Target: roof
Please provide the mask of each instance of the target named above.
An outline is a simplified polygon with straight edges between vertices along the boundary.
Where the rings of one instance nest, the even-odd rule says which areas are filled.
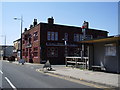
[[[120,40],[120,36],[112,36],[110,37],[98,39],[86,40],[78,42],[80,43],[92,43],[105,42],[109,42],[116,41]]]
[[[58,24],[52,24],[41,22],[31,28],[30,28],[26,31],[25,31],[21,34],[23,34],[27,32],[36,26],[43,24],[44,25],[50,25],[63,27],[68,27],[72,28],[83,29],[81,27],[75,26],[64,25]],[[87,30],[86,28],[86,32],[88,30],[89,32],[89,30],[101,32],[109,33],[109,32],[105,30],[95,29],[88,28]]]
[[[13,43],[17,41],[20,41],[22,39],[18,39],[14,41],[13,42]]]
[[[0,47],[13,47],[13,45],[0,45]]]
[[[39,23],[42,24],[43,24],[56,26],[66,27],[77,28],[82,29],[81,27],[75,26],[70,25],[72,26],[69,25],[65,25],[57,24],[52,24],[41,22]]]

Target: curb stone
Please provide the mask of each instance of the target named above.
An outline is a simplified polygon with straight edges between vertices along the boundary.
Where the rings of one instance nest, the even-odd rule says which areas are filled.
[[[112,85],[104,84],[106,83],[101,83],[93,81],[86,80],[82,78],[76,78],[71,76],[63,75],[52,72],[48,72],[50,71],[46,72],[47,73],[48,73],[60,76],[69,78],[82,81],[94,84],[99,85],[105,86],[110,88],[117,89],[118,87]]]

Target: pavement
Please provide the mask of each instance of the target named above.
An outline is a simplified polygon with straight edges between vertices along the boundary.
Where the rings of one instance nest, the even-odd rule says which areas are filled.
[[[84,70],[78,69],[80,68],[67,67],[64,65],[52,65],[53,70],[49,71],[46,72],[48,73],[60,76],[68,77],[70,78],[79,80],[95,84],[104,85],[111,87],[120,87],[120,83],[119,78],[120,78],[120,74],[111,73],[96,71]],[[43,64],[26,63],[24,64],[37,65],[42,65],[43,67]],[[38,69],[42,70],[44,69],[40,68]],[[12,62],[15,63],[19,63],[17,62]]]
[[[120,86],[120,82],[119,81],[120,75],[118,74],[110,73],[102,72],[98,71],[100,72],[96,71],[84,70],[78,69],[80,68],[75,68],[63,66],[59,67],[61,66],[57,67],[54,67],[53,65],[53,69],[55,70],[51,71],[48,71],[48,73],[54,74],[62,76],[69,77],[75,79],[84,81],[96,84],[105,85],[111,87],[119,87]]]

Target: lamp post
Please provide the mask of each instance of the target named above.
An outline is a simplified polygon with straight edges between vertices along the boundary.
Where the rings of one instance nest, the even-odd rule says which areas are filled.
[[[2,37],[4,37],[4,47],[3,54],[5,58],[6,55],[6,35],[0,35]],[[1,54],[2,54],[2,53],[1,52]]]
[[[23,21],[23,17],[21,16],[20,18],[16,18],[15,16],[14,20],[20,20],[21,22],[21,33],[20,46],[20,59],[22,59],[22,31]]]

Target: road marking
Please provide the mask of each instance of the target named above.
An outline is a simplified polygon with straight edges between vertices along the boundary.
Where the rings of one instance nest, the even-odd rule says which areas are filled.
[[[6,76],[5,78],[10,85],[14,90],[18,90],[16,88],[10,81]]]
[[[0,73],[3,74],[3,73],[0,69]]]

